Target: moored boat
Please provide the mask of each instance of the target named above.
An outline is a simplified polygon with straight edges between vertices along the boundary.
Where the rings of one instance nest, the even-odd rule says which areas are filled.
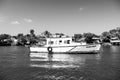
[[[110,43],[113,45],[120,45],[120,39],[116,37],[112,38],[111,37]]]
[[[42,52],[49,53],[47,52],[58,53],[95,53],[99,52],[101,45],[98,43],[87,44],[86,42],[81,42],[77,43],[79,42],[74,42],[72,38],[70,37],[55,37],[51,38],[46,38],[46,43],[45,41],[43,45],[39,45],[31,46],[30,49],[31,52],[40,52],[44,53]]]

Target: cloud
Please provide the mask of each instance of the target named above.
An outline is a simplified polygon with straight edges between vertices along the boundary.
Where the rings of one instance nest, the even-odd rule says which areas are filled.
[[[32,19],[29,19],[25,18],[24,21],[30,23],[32,22]]]
[[[11,24],[20,24],[20,22],[18,21],[12,21]]]

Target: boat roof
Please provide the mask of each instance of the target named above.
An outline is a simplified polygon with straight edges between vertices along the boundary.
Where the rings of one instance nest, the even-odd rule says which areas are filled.
[[[64,36],[60,37],[50,37],[45,39],[71,39],[73,38],[69,36],[65,37],[67,36]]]

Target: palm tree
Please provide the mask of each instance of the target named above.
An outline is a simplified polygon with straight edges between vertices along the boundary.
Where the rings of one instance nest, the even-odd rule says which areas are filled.
[[[30,33],[31,37],[35,37],[35,36],[34,32],[36,32],[32,29],[31,28]]]
[[[74,38],[76,42],[77,41],[83,37],[83,35],[81,34],[74,34]]]
[[[51,34],[50,32],[46,30],[46,31],[43,32],[43,35],[48,38],[52,35]]]
[[[35,32],[32,28],[30,31],[29,41],[31,45],[33,45],[37,43],[37,39],[38,39],[35,34],[34,32]]]
[[[32,28],[30,31],[31,34],[34,34],[34,30]]]
[[[95,37],[96,35],[92,33],[84,33],[83,35],[85,39],[86,43],[93,43],[94,40],[93,39],[94,35]]]

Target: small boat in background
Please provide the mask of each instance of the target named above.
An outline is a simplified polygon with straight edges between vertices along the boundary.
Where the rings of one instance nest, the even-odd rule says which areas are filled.
[[[40,45],[31,46],[30,49],[31,52],[37,52],[44,53],[42,52],[47,53],[51,53],[49,52],[56,53],[98,53],[100,49],[101,45],[98,43],[87,44],[86,42],[81,42],[77,43],[79,42],[74,42],[72,38],[73,37],[55,37],[51,38],[46,38],[46,42],[45,40],[44,44]]]
[[[113,45],[120,45],[120,39],[117,37],[113,37],[115,38],[111,38],[110,43]]]

